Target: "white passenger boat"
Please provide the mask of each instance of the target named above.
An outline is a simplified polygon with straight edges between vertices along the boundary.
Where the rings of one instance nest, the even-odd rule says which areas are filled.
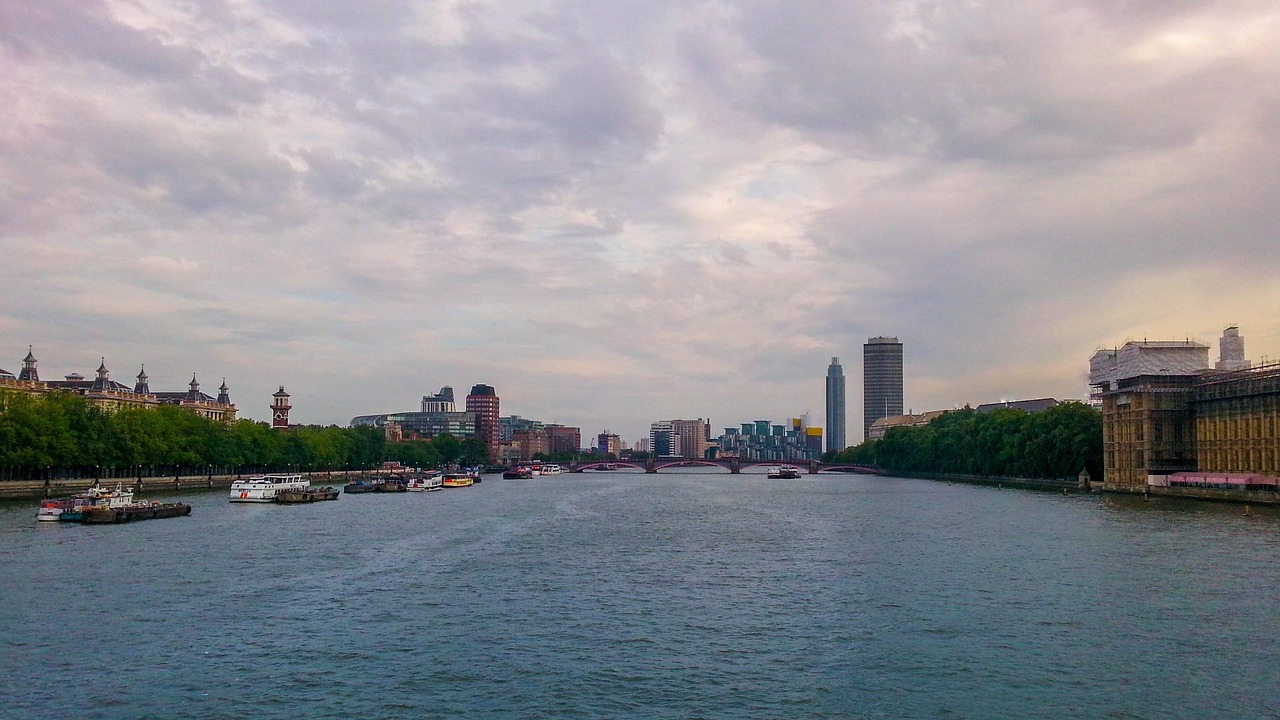
[[[443,474],[438,471],[434,471],[421,476],[417,476],[409,478],[406,484],[406,490],[413,492],[435,491],[443,489]]]
[[[309,480],[298,474],[268,474],[240,480],[233,483],[228,497],[230,502],[261,503],[269,503],[276,502],[276,495],[283,490],[305,490],[311,487]]]
[[[561,474],[564,472],[562,467],[557,464],[543,464],[541,467],[541,475],[556,475]]]

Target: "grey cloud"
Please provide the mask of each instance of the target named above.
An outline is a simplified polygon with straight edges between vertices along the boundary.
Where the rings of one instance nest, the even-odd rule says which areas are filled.
[[[261,138],[252,132],[216,131],[191,137],[177,124],[170,122],[147,122],[134,118],[109,116],[81,103],[67,105],[51,134],[59,139],[67,156],[92,160],[102,172],[140,192],[160,191],[166,200],[195,213],[223,210],[234,212],[269,213],[282,202],[295,181],[293,170],[280,158],[273,155]]]
[[[264,98],[261,84],[231,68],[215,64],[199,49],[168,41],[158,34],[141,31],[118,22],[100,0],[44,0],[30,3],[14,2],[0,5],[0,44],[7,45],[20,56],[32,56],[63,62],[74,59],[106,66],[135,80],[157,83],[164,97],[185,107],[218,114],[231,113],[239,104],[260,102]]]
[[[712,86],[742,110],[777,125],[808,129],[823,140],[872,156],[937,153],[949,158],[986,158],[1019,162],[1073,161],[1141,148],[1187,145],[1208,126],[1225,100],[1256,81],[1241,67],[1228,62],[1160,80],[1121,54],[1158,21],[1166,22],[1208,3],[1163,4],[1158,14],[1127,3],[1052,5],[1017,3],[990,3],[967,6],[925,6],[918,19],[925,37],[916,39],[895,29],[900,20],[887,4],[823,3],[818,7],[766,0],[744,4],[732,31],[749,55],[739,66],[748,69],[726,75],[726,58],[693,51],[693,62],[711,66]]]
[[[338,157],[331,147],[306,149],[300,153],[307,165],[307,182],[310,188],[323,195],[336,198],[349,198],[359,193],[366,186],[366,174],[359,163],[344,159]]]

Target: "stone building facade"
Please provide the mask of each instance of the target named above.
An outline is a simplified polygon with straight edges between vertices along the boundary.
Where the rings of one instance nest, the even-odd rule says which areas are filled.
[[[132,407],[142,408],[174,405],[207,418],[223,422],[230,422],[236,419],[237,407],[231,402],[224,378],[218,397],[203,393],[195,374],[185,391],[151,391],[145,368],[141,369],[132,387],[110,379],[109,372],[103,358],[93,380],[76,373],[67,374],[62,380],[43,381],[39,379],[38,363],[31,348],[23,361],[23,368],[18,377],[6,372],[0,372],[0,390],[36,395],[54,392],[65,392],[80,395],[93,405],[109,411]]]
[[[1098,351],[1091,360],[1090,381],[1103,413],[1104,489],[1141,492],[1150,486],[1166,485],[1169,477],[1193,472],[1280,476],[1280,362],[1226,371],[1210,370],[1207,345],[1190,341],[1131,342],[1118,349]]]

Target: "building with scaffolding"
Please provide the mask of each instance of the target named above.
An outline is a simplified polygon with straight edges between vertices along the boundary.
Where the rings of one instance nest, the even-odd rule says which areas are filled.
[[[1227,487],[1234,485],[1233,473],[1249,479],[1246,485],[1275,484],[1274,478],[1280,475],[1280,362],[1251,366],[1243,357],[1243,340],[1234,326],[1224,332],[1218,369],[1209,368],[1208,345],[1193,341],[1132,341],[1117,349],[1099,350],[1090,360],[1090,380],[1093,397],[1101,403],[1103,417],[1104,476],[1102,489],[1141,492],[1153,487],[1184,485]],[[1259,480],[1254,476],[1269,476],[1272,480]]]

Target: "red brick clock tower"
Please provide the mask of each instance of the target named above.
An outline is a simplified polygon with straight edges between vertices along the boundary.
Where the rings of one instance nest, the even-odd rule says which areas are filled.
[[[271,407],[272,413],[272,429],[287,429],[289,425],[288,415],[291,408],[289,401],[290,396],[285,391],[283,386],[280,386],[279,391],[272,395],[274,399]]]

